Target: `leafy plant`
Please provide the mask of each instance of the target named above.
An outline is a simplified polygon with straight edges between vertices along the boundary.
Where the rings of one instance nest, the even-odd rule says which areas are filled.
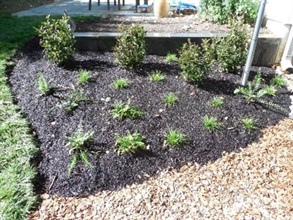
[[[145,148],[145,142],[144,144],[145,137],[141,135],[137,132],[123,136],[116,136],[116,142],[117,150],[119,154],[130,153],[136,153],[141,150],[144,150]]]
[[[138,25],[133,25],[129,26],[119,25],[118,30],[120,34],[117,38],[117,42],[113,49],[114,53],[114,55],[119,64],[123,66],[126,70],[131,70],[136,66],[140,64],[141,64],[144,59],[146,54],[146,50],[145,41],[146,32],[143,27],[143,26],[136,24]]]
[[[86,153],[88,152],[87,144],[93,139],[93,132],[84,132],[82,126],[79,125],[79,126],[76,132],[74,132],[71,136],[65,137],[68,141],[67,145],[71,148],[69,152],[71,155],[72,153],[72,158],[70,163],[68,167],[69,171],[69,175],[70,174],[72,170],[77,164],[80,159],[86,166],[92,167],[92,165],[89,161]]]
[[[188,42],[183,45],[182,47],[179,51],[179,57],[178,61],[181,68],[182,69],[181,74],[184,80],[191,81],[197,84],[201,83],[204,78],[208,73],[210,71],[215,60],[215,52],[213,44],[211,44],[209,40],[203,40],[202,45],[201,43],[201,48],[195,44],[191,42],[188,38]]]
[[[176,55],[177,54],[174,54],[168,53],[166,57],[166,59],[167,63],[171,63],[179,61],[178,60],[178,59]]]
[[[167,94],[164,98],[164,101],[167,106],[173,106],[178,100],[177,96],[173,93],[171,93]]]
[[[261,75],[261,71],[259,70],[257,74],[254,78],[252,82],[248,82],[248,83],[247,87],[240,87],[234,90],[234,93],[237,94],[242,94],[247,101],[250,102],[254,102],[255,100],[260,98],[266,94],[266,92],[265,91],[261,89],[261,83],[262,79]]]
[[[200,11],[200,16],[210,21],[222,24],[227,24],[231,23],[231,20],[243,20],[243,22],[248,24],[253,25],[256,19],[259,5],[259,0],[224,0],[226,1],[220,0],[201,0]]]
[[[169,129],[165,134],[165,140],[168,146],[174,147],[178,147],[183,144],[187,142],[187,140],[186,135],[181,132],[181,131],[174,129]]]
[[[214,97],[213,99],[212,97],[211,104],[212,106],[216,108],[219,108],[223,106],[223,97]]]
[[[249,118],[245,118],[241,120],[243,127],[245,130],[250,131],[254,129],[255,129],[254,123],[255,125],[254,118],[252,117]]]
[[[160,70],[154,70],[156,71],[152,72],[151,76],[151,80],[155,82],[160,82],[164,80],[165,80],[166,77],[165,76]]]
[[[279,87],[283,87],[287,84],[286,83],[283,77],[279,76],[275,76],[271,81],[271,85]]]
[[[52,89],[49,84],[41,73],[38,74],[37,85],[39,90],[42,95],[48,95],[51,91]]]
[[[247,87],[240,87],[234,90],[235,95],[236,94],[242,94],[247,101],[251,103],[252,102],[257,102],[266,106],[270,108],[273,108],[285,113],[286,114],[290,113],[285,109],[279,105],[270,101],[264,100],[262,97],[265,95],[269,95],[274,96],[277,92],[276,88],[273,86],[269,86],[261,87],[261,83],[262,79],[261,75],[261,71],[259,70],[257,74],[254,78],[252,82],[248,82],[248,83]]]
[[[91,76],[90,77],[90,72],[86,70],[80,70],[78,74],[78,81],[80,84],[84,84],[88,82],[90,80]]]
[[[65,15],[60,19],[51,19],[49,14],[46,18],[47,20],[42,23],[39,29],[37,29],[38,34],[40,37],[40,45],[44,48],[45,54],[45,58],[58,64],[62,64],[67,62],[71,59],[73,54],[75,51],[74,46],[75,42],[75,38],[68,24],[69,17]]]
[[[209,132],[212,132],[217,130],[220,129],[221,125],[221,124],[217,118],[215,117],[210,117],[206,115],[203,119],[202,122],[205,128],[208,129]]]
[[[129,85],[129,80],[125,78],[122,78],[115,80],[113,83],[114,88],[119,89],[123,88],[127,88]]]
[[[221,69],[224,71],[235,73],[242,69],[242,68],[245,63],[247,57],[248,49],[248,44],[249,36],[247,31],[243,25],[242,23],[237,21],[238,22],[233,23],[232,27],[227,36],[221,39],[216,37],[214,41],[217,46],[216,47],[217,61],[218,59]]]
[[[73,92],[67,97],[67,101],[65,103],[65,108],[67,112],[70,112],[77,108],[81,102],[90,100],[84,96],[84,91],[81,89],[75,89],[77,90],[73,90]]]
[[[144,115],[144,113],[140,111],[135,107],[130,105],[131,104],[125,104],[119,101],[115,103],[113,109],[112,108],[111,113],[114,119],[115,118],[121,118],[119,119],[127,118],[134,119],[139,117],[143,115]]]
[[[266,94],[270,96],[275,96],[278,91],[277,90],[275,87],[276,86],[268,85],[262,88],[262,89],[265,93]]]

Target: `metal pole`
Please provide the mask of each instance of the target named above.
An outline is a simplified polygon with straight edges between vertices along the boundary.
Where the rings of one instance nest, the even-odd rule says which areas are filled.
[[[248,79],[252,63],[254,55],[258,37],[261,26],[262,21],[265,9],[266,2],[267,2],[266,0],[262,0],[261,4],[260,5],[256,22],[250,46],[249,51],[244,69],[243,71],[241,84],[244,86],[248,85],[247,84]]]

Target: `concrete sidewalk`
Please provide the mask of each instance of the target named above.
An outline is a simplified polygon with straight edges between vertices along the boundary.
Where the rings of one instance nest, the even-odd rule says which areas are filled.
[[[99,0],[92,0],[92,8],[93,9],[89,10],[89,0],[57,0],[53,3],[49,4],[30,9],[18,12],[12,15],[19,16],[29,16],[54,15],[63,15],[64,10],[67,10],[69,15],[73,16],[82,15],[86,16],[90,15],[97,16],[102,16],[112,14],[110,15],[133,16],[138,16],[142,15],[146,16],[151,16],[154,14],[138,13],[136,12],[135,7],[136,0],[125,0],[125,6],[122,5],[122,0],[121,1],[121,10],[118,10],[118,0],[116,0],[116,6],[114,6],[114,0],[110,0],[110,10],[108,10],[107,5],[107,0],[101,0],[99,7],[97,3]],[[141,0],[140,3],[143,4],[144,0]]]

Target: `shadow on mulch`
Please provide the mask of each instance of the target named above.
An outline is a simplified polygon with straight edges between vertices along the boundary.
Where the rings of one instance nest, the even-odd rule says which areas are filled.
[[[179,75],[180,69],[177,64],[167,64],[164,57],[154,56],[147,56],[142,67],[133,72],[127,71],[113,64],[114,57],[112,53],[84,52],[77,52],[74,56],[74,61],[69,68],[62,68],[50,63],[42,58],[42,52],[35,39],[27,44],[16,57],[16,65],[10,77],[12,91],[18,104],[29,120],[38,138],[40,145],[41,154],[38,168],[42,181],[42,188],[46,193],[64,196],[75,196],[105,190],[116,190],[132,183],[140,183],[166,169],[178,168],[190,162],[205,164],[209,161],[214,161],[221,157],[224,152],[237,151],[262,137],[261,129],[279,122],[285,115],[254,103],[249,104],[239,95],[232,94],[240,81],[240,75],[217,73],[211,73],[204,82],[203,86],[197,87],[182,80]],[[71,159],[66,138],[76,131],[79,124],[83,125],[84,131],[94,131],[94,139],[90,146],[91,151],[88,155],[93,168],[88,167],[80,162],[73,170],[72,175],[68,177],[68,165]],[[118,155],[115,148],[115,138],[116,134],[125,135],[137,131],[146,137],[147,151],[136,154]],[[126,119],[113,119],[110,113],[114,103],[119,100],[129,102],[146,114],[136,120]],[[179,129],[188,136],[188,144],[175,149],[164,146],[164,132],[171,128]],[[70,114],[65,110],[66,104],[74,90],[80,90],[89,101],[81,102]],[[41,96],[37,86],[38,73],[43,75],[50,85],[57,88],[53,95]],[[221,130],[210,133],[202,124],[202,120],[205,115],[216,117],[222,122]],[[288,109],[290,103],[289,92],[284,88],[280,88],[278,94],[270,100]],[[78,72],[81,68],[91,71],[92,80],[87,85],[78,85],[77,80]],[[112,82],[120,77],[127,78],[131,81],[129,88],[119,90],[113,89]],[[149,75],[153,70],[161,70],[167,76],[165,81],[160,83],[151,82]],[[241,123],[241,118],[254,117],[256,129],[250,132],[245,131]],[[179,98],[175,106],[167,107],[163,101],[164,96],[172,91]],[[224,104],[222,108],[213,108],[210,102],[213,97],[223,97]],[[265,66],[262,70],[266,79],[271,78],[275,71]],[[259,68],[253,67],[254,72]]]

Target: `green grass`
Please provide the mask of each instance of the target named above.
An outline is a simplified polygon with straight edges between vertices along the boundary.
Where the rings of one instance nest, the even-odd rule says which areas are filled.
[[[286,84],[286,82],[282,76],[276,76],[271,80],[271,84],[277,87],[284,87]]]
[[[13,17],[7,14],[0,13],[0,220],[10,220],[15,219],[19,220],[28,218],[29,211],[36,206],[38,198],[34,193],[32,181],[36,174],[35,168],[31,165],[30,161],[38,152],[38,148],[34,142],[28,122],[22,116],[19,108],[13,104],[13,100],[5,73],[5,66],[8,62],[7,61],[14,51],[18,49],[21,45],[32,37],[35,33],[34,27],[40,24],[44,17],[29,17],[19,18]]]

